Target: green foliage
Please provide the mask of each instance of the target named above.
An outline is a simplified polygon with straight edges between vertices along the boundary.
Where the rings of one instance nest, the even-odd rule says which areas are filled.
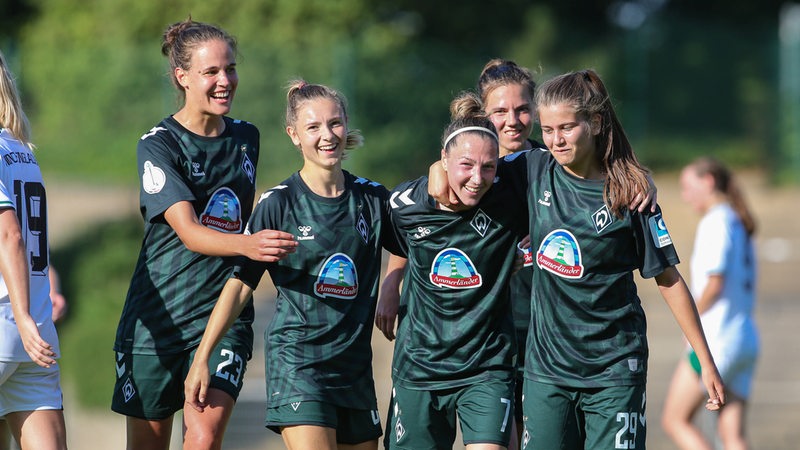
[[[465,0],[456,8],[405,0],[238,0],[234,8],[226,1],[87,0],[77,9],[71,0],[40,0],[36,19],[23,26],[20,37],[21,80],[44,172],[111,183],[129,183],[135,175],[135,141],[163,117],[178,110],[177,95],[167,79],[167,64],[160,52],[160,38],[167,24],[188,18],[220,24],[238,38],[240,83],[232,115],[255,123],[263,133],[259,180],[264,185],[276,184],[300,167],[301,161],[284,132],[285,82],[296,77],[336,87],[349,99],[350,125],[363,131],[367,146],[353,152],[345,168],[388,185],[424,174],[430,161],[437,157],[440,133],[447,121],[447,103],[459,90],[473,88],[480,70],[491,57],[508,57],[534,69],[540,80],[563,71],[592,67],[599,71],[608,84],[629,135],[637,148],[683,147],[713,134],[712,142],[745,142],[759,144],[749,152],[764,153],[774,143],[775,101],[773,53],[774,20],[754,20],[754,26],[733,28],[724,18],[694,18],[683,9],[657,11],[639,28],[625,29],[611,24],[609,3],[541,2],[502,0],[489,5],[479,0]],[[672,155],[644,155],[643,159],[673,164]],[[718,150],[694,146],[694,154]],[[649,145],[657,136],[664,141],[657,147]]]
[[[88,229],[65,246],[51,251],[52,260],[61,278],[62,290],[69,304],[69,314],[63,324],[59,324],[59,332],[62,354],[60,361],[64,383],[74,387],[79,401],[84,406],[108,408],[115,378],[113,345],[116,329],[142,238],[142,225],[140,217],[131,217],[120,221],[101,225]]]

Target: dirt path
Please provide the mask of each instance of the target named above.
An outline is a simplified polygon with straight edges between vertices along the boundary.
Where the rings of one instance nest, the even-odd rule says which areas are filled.
[[[800,352],[795,333],[800,314],[797,298],[800,287],[797,274],[800,270],[800,212],[797,206],[800,199],[800,189],[771,190],[757,174],[743,176],[748,199],[755,212],[761,226],[757,241],[760,264],[759,301],[757,315],[762,334],[762,356],[757,374],[748,422],[751,442],[754,448],[772,450],[795,449],[800,439],[800,370]],[[63,243],[90,221],[103,221],[129,214],[137,215],[138,195],[135,191],[114,188],[86,187],[73,183],[50,181],[48,185],[48,201],[53,246]],[[673,449],[658,426],[664,393],[674,365],[682,353],[681,337],[674,320],[655,289],[655,283],[649,280],[639,283],[640,293],[647,310],[651,356],[648,389],[648,447],[652,450]],[[262,344],[257,341],[255,358],[249,364],[243,395],[235,411],[226,438],[225,449],[283,449],[280,438],[262,427],[264,390]],[[68,391],[65,398],[70,448],[84,450],[124,448],[125,420],[110,411],[85,411],[75,404]],[[686,277],[694,230],[698,218],[679,201],[675,174],[657,178],[659,197],[673,239],[684,262],[679,268]],[[381,413],[385,414],[390,388],[389,370],[392,348],[377,331],[374,336],[376,385]],[[260,339],[272,308],[273,288],[263,285],[258,292],[256,337]],[[177,428],[173,448],[180,448]]]

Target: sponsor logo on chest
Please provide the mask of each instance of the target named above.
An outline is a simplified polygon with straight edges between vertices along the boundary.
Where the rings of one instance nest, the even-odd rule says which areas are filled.
[[[240,201],[231,188],[223,187],[214,192],[200,216],[200,223],[209,228],[224,232],[235,233],[241,232],[243,227],[241,205]]]
[[[480,287],[482,284],[482,277],[469,257],[462,250],[455,248],[447,248],[438,253],[433,261],[429,278],[434,285],[453,289],[468,289]]]
[[[351,300],[357,297],[358,291],[358,279],[355,265],[352,259],[348,256],[342,253],[336,253],[329,257],[322,266],[314,284],[314,291],[316,295],[323,298],[328,297]]]

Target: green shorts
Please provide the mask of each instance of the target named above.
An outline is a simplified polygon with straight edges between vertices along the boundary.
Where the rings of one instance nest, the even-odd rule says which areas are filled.
[[[460,424],[465,445],[484,443],[501,445],[507,447],[509,443],[513,414],[514,379],[506,381],[498,380],[490,380],[473,385],[441,390],[417,390],[394,386],[387,422],[384,444],[386,449],[452,449],[456,434],[456,417]]]
[[[645,385],[624,386],[599,388],[573,388],[557,386],[525,379],[523,404],[524,410],[522,448],[563,449],[583,448],[590,449],[644,449],[646,434],[645,403]]]
[[[701,376],[701,365],[697,356],[697,355],[693,349],[690,349],[687,354],[687,357],[691,367],[695,373],[699,376]]]
[[[165,355],[147,355],[116,352],[116,365],[117,377],[112,399],[112,410],[123,415],[149,420],[161,420],[169,417],[184,407],[184,381],[194,356],[196,348],[181,353]],[[222,390],[236,400],[242,387],[247,363],[248,349],[243,345],[224,339],[213,351],[208,365],[211,375],[210,388]]]
[[[335,429],[337,443],[351,445],[374,440],[382,435],[379,411],[375,410],[363,410],[340,407],[328,403],[313,401],[302,401],[267,409],[266,422],[266,427],[280,434],[281,427],[300,425],[312,425]]]

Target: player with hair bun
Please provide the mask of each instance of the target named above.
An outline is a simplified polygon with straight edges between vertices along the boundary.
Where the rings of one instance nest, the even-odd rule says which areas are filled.
[[[464,93],[451,102],[451,120],[442,137],[441,164],[448,176],[449,187],[456,193],[464,210],[456,211],[434,201],[428,194],[428,176],[402,183],[393,192],[391,217],[407,260],[392,367],[393,390],[384,445],[389,449],[452,448],[458,419],[467,448],[500,449],[508,445],[512,427],[516,346],[508,293],[508,281],[514,269],[516,243],[525,232],[526,208],[507,208],[515,201],[524,203],[524,192],[507,181],[511,179],[497,173],[498,139],[495,127],[483,111],[480,100],[473,94]]]
[[[228,420],[241,388],[246,365],[252,353],[253,306],[249,305],[209,358],[209,365],[216,372],[208,392],[205,411],[184,407],[183,381],[216,300],[239,255],[261,261],[277,261],[293,251],[296,244],[291,233],[267,230],[249,235],[242,235],[255,198],[255,171],[259,155],[259,131],[252,124],[228,117],[239,82],[236,70],[236,40],[219,27],[189,19],[168,26],[163,37],[162,52],[170,62],[172,81],[183,98],[182,108],[140,137],[136,152],[140,179],[140,209],[145,222],[144,239],[119,322],[114,348],[117,378],[112,400],[112,410],[126,416],[128,449],[169,449],[174,413],[183,409],[184,449],[220,448]]]

